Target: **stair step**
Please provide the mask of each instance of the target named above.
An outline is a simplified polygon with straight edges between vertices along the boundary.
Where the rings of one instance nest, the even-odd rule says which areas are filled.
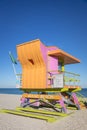
[[[47,116],[40,115],[33,113],[35,114],[30,113],[26,113],[22,111],[15,110],[3,109],[1,110],[0,111],[0,112],[5,113],[13,114],[16,115],[23,116],[27,117],[40,119],[45,120],[48,122],[53,122],[57,120],[55,117]]]
[[[68,114],[63,113],[59,112],[49,111],[43,110],[39,110],[31,108],[26,108],[18,107],[15,109],[24,111],[29,112],[38,113],[50,115],[59,116],[63,116],[64,117],[68,115]]]

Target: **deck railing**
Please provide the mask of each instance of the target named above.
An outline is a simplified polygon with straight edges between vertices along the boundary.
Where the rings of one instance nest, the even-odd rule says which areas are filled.
[[[65,71],[64,74],[64,85],[75,86],[80,86],[80,75],[78,74]]]
[[[52,80],[54,79],[52,78],[55,78],[55,74],[51,73],[54,72],[58,75],[60,76],[61,73],[63,76],[63,86],[80,86],[80,75],[78,74],[65,71],[64,72],[56,70],[54,71],[50,71],[48,72],[50,75],[49,79]],[[17,74],[18,79],[17,82],[17,86],[20,86],[21,88],[22,84],[22,74]],[[53,83],[53,81],[51,81],[51,84],[50,85],[54,84]],[[58,84],[58,81],[57,82]]]
[[[76,86],[80,86],[80,75],[79,74],[73,73],[72,72],[67,72],[67,71],[58,71],[58,70],[54,70],[54,71],[48,71],[49,74],[50,74],[50,78],[49,79],[52,79],[53,76],[53,80],[55,80],[55,76],[57,75],[58,79],[56,79],[57,81],[56,82],[58,83],[58,80],[61,80],[61,82],[63,82],[63,86],[76,87]],[[52,84],[53,82],[51,81]],[[61,76],[61,74],[63,75]],[[63,76],[63,78],[62,77]],[[61,78],[60,78],[61,77]]]
[[[22,74],[16,74],[17,79],[16,82],[16,87],[19,88],[22,86]]]

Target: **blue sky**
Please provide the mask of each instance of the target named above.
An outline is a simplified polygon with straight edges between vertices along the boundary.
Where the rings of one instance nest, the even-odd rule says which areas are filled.
[[[33,40],[39,38],[44,44],[49,45],[47,46],[53,45],[57,46],[67,52],[81,60],[81,63],[79,64],[68,65],[65,67],[67,72],[68,71],[78,73],[82,76],[80,77],[81,81],[81,86],[83,87],[87,87],[87,0],[0,0],[0,74],[1,72],[0,79],[0,87],[15,87],[16,83],[16,81],[11,62],[8,53],[10,51],[12,52],[15,58],[17,58],[16,49],[16,45],[20,44],[21,43]],[[19,63],[16,67],[18,74],[21,70],[20,64]]]

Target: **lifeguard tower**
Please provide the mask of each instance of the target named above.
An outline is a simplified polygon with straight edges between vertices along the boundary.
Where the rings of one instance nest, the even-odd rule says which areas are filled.
[[[60,107],[63,112],[66,112],[66,105],[65,100],[67,100],[67,95],[70,102],[71,102],[75,105],[77,109],[80,109],[80,106],[77,98],[75,92],[80,90],[81,89],[79,83],[80,82],[79,75],[74,73],[65,71],[64,66],[68,64],[71,64],[80,63],[80,60],[69,54],[65,52],[57,47],[53,46],[46,46],[38,39],[32,41],[17,45],[17,49],[18,61],[20,62],[22,69],[22,74],[18,76],[20,76],[20,89],[25,92],[24,93],[22,96],[21,101],[21,106],[23,107],[30,106],[37,107],[42,106],[46,106],[46,105],[51,107],[57,111],[58,111],[57,106],[58,105],[62,106]],[[70,98],[72,98],[73,101],[72,102]]]
[[[21,82],[18,84],[23,92],[21,99],[20,107],[17,107],[16,110],[8,109],[4,109],[0,110],[0,112],[2,112],[16,115],[39,119],[49,121],[47,122],[52,122],[56,121],[59,117],[59,116],[64,117],[71,113],[67,113],[67,108],[72,109],[77,109],[86,108],[86,102],[82,102],[80,99],[82,95],[80,93],[80,98],[77,98],[78,91],[81,90],[80,83],[80,75],[70,72],[65,71],[64,67],[68,64],[80,63],[80,60],[65,52],[57,47],[53,46],[46,46],[38,39],[36,40],[35,40],[17,45],[17,49],[18,61],[20,62],[22,69],[22,74],[17,74],[17,80]],[[10,53],[10,57],[13,63],[16,63],[15,59],[13,58],[11,54]]]

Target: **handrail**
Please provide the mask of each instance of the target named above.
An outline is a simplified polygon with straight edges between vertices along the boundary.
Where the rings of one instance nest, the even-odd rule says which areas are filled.
[[[49,70],[48,73],[53,72],[59,72],[63,73],[72,74],[77,76],[81,76],[78,74],[66,71],[54,70]]]
[[[17,76],[21,76],[23,74],[16,74]]]
[[[80,76],[80,75],[75,73],[64,71],[64,73],[76,75],[74,76]]]

